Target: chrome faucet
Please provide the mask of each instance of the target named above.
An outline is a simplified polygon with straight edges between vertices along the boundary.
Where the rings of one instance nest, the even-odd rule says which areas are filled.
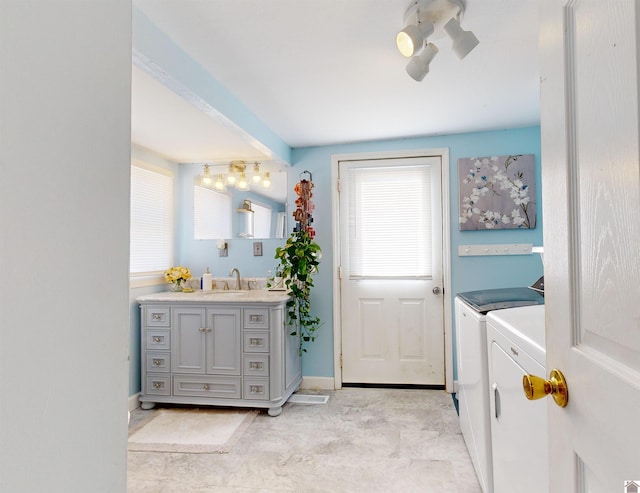
[[[237,285],[237,289],[240,290],[241,290],[241,282],[239,270],[237,268],[233,268],[229,274],[229,276],[233,276],[234,271],[236,273]]]

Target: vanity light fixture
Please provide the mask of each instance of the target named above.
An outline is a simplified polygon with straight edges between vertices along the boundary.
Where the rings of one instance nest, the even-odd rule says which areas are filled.
[[[440,49],[427,38],[437,39],[446,35],[453,41],[452,50],[461,60],[478,45],[479,41],[471,31],[464,31],[459,24],[465,10],[462,0],[413,0],[405,12],[404,21],[405,27],[396,35],[396,45],[401,54],[406,57],[412,57],[406,68],[407,73],[416,81],[422,81],[429,71],[429,65]]]
[[[263,177],[262,184],[263,188],[267,189],[271,188],[271,183],[270,172],[265,172]]]
[[[213,179],[210,173],[209,165],[205,164],[202,179],[202,183],[206,185],[210,185],[213,181]]]
[[[256,162],[254,163],[252,180],[255,184],[259,184],[261,181],[260,171],[260,167],[259,163]]]
[[[241,172],[240,177],[237,184],[237,188],[238,190],[245,191],[249,190],[249,187],[246,176],[246,175],[245,171]]]
[[[226,191],[228,186],[234,187],[242,191],[246,191],[250,190],[250,186],[257,186],[266,189],[271,188],[271,182],[270,173],[267,171],[262,172],[260,168],[260,163],[255,162],[251,169],[243,160],[233,160],[228,165],[204,164],[202,174],[197,177],[196,182],[201,186],[214,189],[218,191]]]
[[[218,174],[215,183],[215,189],[219,191],[227,190],[226,189],[226,188],[224,180],[224,175],[222,174]]]

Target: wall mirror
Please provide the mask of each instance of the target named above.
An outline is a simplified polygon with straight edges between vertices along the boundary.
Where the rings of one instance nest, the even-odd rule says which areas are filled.
[[[287,226],[287,176],[286,165],[270,162],[264,163],[236,161],[226,164],[204,164],[199,175],[194,177],[194,239],[255,239],[284,238]]]

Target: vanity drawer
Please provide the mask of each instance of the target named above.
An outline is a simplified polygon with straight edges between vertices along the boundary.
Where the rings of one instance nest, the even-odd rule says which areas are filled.
[[[244,308],[244,329],[269,329],[269,308]]]
[[[243,357],[243,375],[251,377],[257,376],[260,377],[265,377],[269,375],[269,356],[262,354],[245,354]]]
[[[243,398],[250,400],[269,400],[269,380],[266,378],[250,378],[244,380],[243,387]]]
[[[269,332],[261,331],[243,331],[243,348],[244,352],[255,352],[259,353],[264,352],[269,352]]]
[[[146,380],[145,395],[161,395],[166,396],[170,395],[170,377],[167,375],[155,375],[147,374]]]
[[[230,398],[241,398],[242,388],[241,377],[231,377],[191,376],[174,375],[174,395],[180,396],[203,397]]]
[[[145,311],[146,313],[146,326],[170,326],[170,307],[147,307]]]
[[[170,362],[170,352],[163,352],[147,351],[146,354],[146,372],[169,372],[171,367]]]
[[[147,329],[146,334],[146,349],[157,350],[170,350],[170,333],[169,329]]]

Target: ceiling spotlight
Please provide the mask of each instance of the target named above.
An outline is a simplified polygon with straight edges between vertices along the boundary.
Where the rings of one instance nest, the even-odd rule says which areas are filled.
[[[422,47],[425,41],[434,31],[434,27],[433,23],[427,21],[416,25],[408,25],[396,35],[396,45],[401,54],[406,57],[410,57],[417,53]]]
[[[480,43],[471,31],[464,31],[459,23],[464,13],[465,8],[462,0],[412,0],[404,15],[404,29],[396,35],[396,45],[401,54],[406,57],[413,57],[406,68],[410,76],[418,81],[422,81],[429,71],[429,64],[439,50],[432,41],[449,36],[453,42],[453,51],[461,60]],[[427,43],[422,53],[418,53],[425,43]]]
[[[464,31],[461,27],[459,23],[455,18],[452,18],[442,27],[453,41],[453,50],[460,60],[461,60],[479,44],[477,37],[470,31]]]
[[[415,80],[419,82],[423,80],[426,75],[429,71],[429,65],[439,50],[434,44],[429,43],[419,56],[414,56],[408,64],[406,68],[407,73]]]

